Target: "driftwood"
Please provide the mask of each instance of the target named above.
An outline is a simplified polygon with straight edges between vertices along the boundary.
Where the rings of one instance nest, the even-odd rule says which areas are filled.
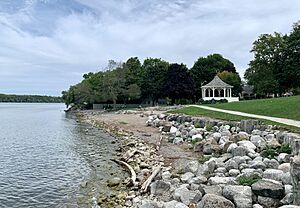
[[[142,184],[141,191],[143,193],[147,192],[148,187],[151,183],[155,177],[160,171],[161,170],[161,166],[159,166],[155,168],[152,173],[146,181]]]
[[[131,151],[129,150],[122,156],[122,160],[127,161],[133,156],[138,153],[142,154],[146,154],[145,153],[139,150],[135,149]]]
[[[160,148],[162,141],[163,137],[161,136],[156,146],[156,147],[157,152]]]
[[[136,173],[132,167],[133,166],[131,166],[127,163],[126,162],[114,159],[111,160],[119,164],[124,166],[124,168],[125,166],[127,170],[129,170],[131,177],[130,179],[130,183],[126,185],[130,185],[134,186],[137,185],[136,178],[137,178]]]

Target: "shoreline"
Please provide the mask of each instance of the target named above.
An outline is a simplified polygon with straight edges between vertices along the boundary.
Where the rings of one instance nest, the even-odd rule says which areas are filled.
[[[251,138],[258,137],[267,144],[283,146],[287,141],[292,146],[293,141],[299,139],[298,135],[279,131],[269,126],[259,126],[251,121],[244,129],[240,128],[242,122],[230,122],[186,116],[166,116],[166,108],[150,108],[142,110],[124,110],[116,112],[103,113],[98,111],[80,111],[76,113],[81,120],[95,127],[102,129],[116,138],[121,145],[122,151],[118,153],[119,159],[130,165],[136,174],[136,181],[129,185],[129,178],[113,186],[118,194],[108,197],[101,197],[96,200],[100,207],[164,207],[169,208],[177,206],[184,207],[195,207],[202,203],[213,203],[213,200],[222,201],[230,207],[236,207],[235,197],[239,197],[246,201],[246,208],[258,203],[265,206],[267,202],[262,199],[260,193],[251,190],[251,185],[240,185],[239,178],[250,175],[259,175],[259,181],[275,179],[283,183],[283,190],[292,188],[291,173],[278,169],[282,165],[291,165],[289,160],[280,161],[277,157],[271,160],[278,165],[272,166],[269,159],[261,157],[263,149]],[[232,186],[232,190],[244,190],[249,195],[245,196],[228,196],[223,193],[227,185]],[[287,179],[279,179],[265,172],[274,170],[283,174]],[[280,205],[291,204],[291,202],[281,201],[269,197],[268,201]],[[156,172],[145,191],[143,190],[145,183]],[[289,191],[283,199],[287,197],[291,200],[292,195]],[[227,168],[228,164],[237,163],[237,166]],[[235,161],[237,157],[243,159],[241,164]],[[250,168],[254,170],[250,173],[242,172]],[[293,153],[288,158],[294,156],[295,147],[291,146]],[[264,166],[255,166],[256,160]],[[234,151],[239,151],[236,156]],[[213,128],[208,130],[208,126]],[[127,191],[117,191],[123,189]],[[189,195],[184,195],[185,191]]]

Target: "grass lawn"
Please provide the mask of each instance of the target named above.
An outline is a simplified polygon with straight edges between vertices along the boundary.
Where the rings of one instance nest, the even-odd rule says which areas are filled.
[[[237,102],[217,104],[213,104],[207,105],[207,106],[228,110],[238,111],[242,112],[268,116],[284,118],[292,119],[296,120],[300,120],[300,96],[294,96],[290,97],[272,98],[268,99],[250,100]]]
[[[241,116],[235,115],[219,112],[203,109],[195,107],[184,107],[184,108],[176,110],[171,111],[167,112],[169,113],[183,114],[197,117],[195,116],[200,116],[207,117],[215,119],[230,121],[238,121],[247,119],[251,119],[252,118]],[[260,119],[254,118],[252,119],[258,120],[263,124],[269,124],[278,126],[279,128],[289,130],[295,132],[300,132],[300,128],[279,123]]]

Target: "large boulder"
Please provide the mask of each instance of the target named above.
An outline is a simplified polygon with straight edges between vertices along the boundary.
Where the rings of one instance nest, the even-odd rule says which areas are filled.
[[[199,162],[195,160],[188,162],[186,166],[185,167],[185,171],[188,172],[196,173],[198,169],[199,165]]]
[[[232,150],[231,152],[233,156],[246,156],[248,154],[249,150],[246,148],[242,146],[239,146],[233,149]]]
[[[184,204],[175,200],[174,200],[172,201],[171,201],[164,203],[164,208],[187,208],[189,207]]]
[[[235,205],[229,200],[224,197],[213,194],[207,194],[202,198],[201,202],[197,204],[197,208],[235,208]]]
[[[170,190],[171,184],[162,180],[158,180],[154,182],[150,185],[150,192],[159,199],[163,201],[169,201],[170,197]]]
[[[250,141],[257,147],[261,149],[264,147],[265,147],[266,143],[265,139],[258,135],[253,135],[250,137]]]
[[[254,193],[259,196],[268,197],[279,199],[282,199],[284,196],[284,186],[279,182],[274,180],[266,179],[262,179],[251,185],[253,186],[251,186],[253,193]]]
[[[233,201],[237,208],[252,208],[252,192],[251,187],[247,186],[235,185],[228,185],[224,187],[223,192],[223,196],[232,201]]]
[[[263,178],[270,179],[278,181],[281,181],[283,176],[283,172],[282,170],[274,169],[266,169],[263,174]]]
[[[251,141],[239,141],[238,144],[240,146],[247,148],[249,152],[253,151],[257,148],[256,147]]]
[[[224,177],[214,176],[216,177],[211,177],[208,179],[208,183],[211,185],[227,184],[231,184],[232,185],[236,184],[236,181],[234,177]]]
[[[258,203],[262,205],[263,207],[270,208],[276,208],[278,207],[280,202],[279,199],[277,199],[269,197],[258,196]]]

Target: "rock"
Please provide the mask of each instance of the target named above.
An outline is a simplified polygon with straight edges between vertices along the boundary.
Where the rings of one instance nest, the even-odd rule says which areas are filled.
[[[169,122],[164,122],[163,125],[162,131],[166,132],[170,132],[170,130],[172,126]]]
[[[165,180],[169,180],[171,178],[172,174],[168,171],[164,172],[162,174],[162,179]]]
[[[277,160],[273,159],[264,158],[263,162],[264,162],[267,168],[276,169],[278,168],[279,164]]]
[[[186,166],[185,167],[185,171],[187,172],[191,172],[195,174],[197,171],[199,166],[199,162],[195,160],[188,162]]]
[[[282,178],[282,183],[285,185],[292,184],[292,180],[290,172],[285,172],[287,173],[283,173]]]
[[[275,139],[270,139],[272,140],[267,141],[267,145],[271,147],[276,148],[281,146],[277,139],[273,138]]]
[[[158,203],[153,201],[147,200],[142,200],[142,205],[138,207],[141,208],[159,208],[158,204],[156,204]]]
[[[237,148],[238,147],[236,143],[232,143],[232,145],[231,143],[227,149],[227,153],[231,153],[233,149]]]
[[[207,178],[204,176],[198,176],[193,178],[188,181],[190,184],[202,184],[207,182]]]
[[[200,191],[198,190],[194,191],[190,191],[188,190],[187,192],[183,193],[182,194],[180,197],[181,202],[185,204],[185,205],[189,205],[191,203],[197,203],[202,199],[202,195]]]
[[[260,169],[265,170],[266,169],[266,165],[261,161],[254,161],[254,159],[250,165],[250,168],[256,169]]]
[[[278,169],[283,171],[284,173],[289,172],[290,172],[290,163],[282,163],[282,164],[278,166]]]
[[[205,194],[200,203],[197,204],[197,207],[200,208],[235,208],[234,204],[230,201],[225,198],[224,197],[213,194]]]
[[[193,178],[194,176],[194,174],[190,172],[188,172],[184,173],[181,177],[181,181],[183,182],[187,182]]]
[[[196,134],[192,136],[192,141],[199,141],[203,139],[203,136],[200,134]]]
[[[249,134],[251,133],[254,128],[254,126],[258,124],[258,121],[256,120],[241,120],[240,125],[241,130],[247,132]]]
[[[262,206],[258,204],[254,204],[253,207],[254,208],[264,208]]]
[[[119,185],[121,183],[121,179],[122,178],[116,177],[113,178],[108,180],[108,186],[111,187]]]
[[[247,148],[250,153],[251,150],[255,150],[256,148],[256,146],[250,141],[239,141],[238,144],[238,146],[241,146]]]
[[[253,135],[250,137],[250,141],[257,147],[261,149],[264,147],[265,147],[266,143],[265,139],[258,135]]]
[[[181,137],[182,135],[181,131],[177,130],[179,131],[176,131],[175,136],[176,137]]]
[[[206,154],[218,153],[220,152],[220,148],[216,141],[212,138],[208,138],[210,139],[207,139],[203,145],[203,153]]]
[[[279,199],[276,199],[269,197],[258,196],[258,203],[262,205],[263,207],[272,208],[277,208],[279,205],[279,201],[280,203]]]
[[[284,188],[282,184],[280,182],[268,179],[262,179],[251,185],[253,193],[258,194],[256,195],[267,197],[271,197],[276,199],[280,199],[283,198],[284,194]]]
[[[230,159],[226,162],[224,163],[226,164],[224,164],[227,171],[229,171],[231,169],[238,169],[239,168],[238,164],[235,160],[231,159]]]
[[[204,194],[214,194],[222,196],[222,187],[219,185],[201,185],[202,189],[203,187]]]
[[[183,142],[183,138],[179,137],[175,137],[173,141],[173,144],[182,144]]]
[[[208,183],[212,185],[226,184],[230,184],[232,185],[236,184],[235,178],[233,177],[222,177],[214,176],[216,177],[211,177],[208,179]]]
[[[162,180],[158,180],[154,182],[150,185],[150,191],[152,195],[157,196],[155,197],[163,201],[168,201],[170,198],[170,193],[169,191],[171,187],[171,184]]]
[[[194,152],[203,152],[203,149],[204,143],[207,141],[203,140],[199,142],[197,142],[194,146]]]
[[[188,134],[189,137],[191,137],[199,133],[199,131],[195,129],[191,129],[189,133]]]
[[[252,208],[252,194],[251,187],[247,186],[235,185],[228,185],[224,187],[223,192],[223,196],[232,201],[233,201],[237,208]]]
[[[239,175],[240,173],[241,172],[237,169],[232,169],[230,170],[229,171],[229,175],[233,177],[235,177]]]
[[[284,205],[292,204],[293,202],[293,195],[294,194],[290,193],[286,195],[280,202]]]
[[[172,126],[171,125],[170,132],[171,134],[175,134],[178,130],[176,127]]]
[[[280,153],[278,156],[278,162],[281,163],[289,163],[290,161],[291,155],[290,155],[286,153]]]
[[[283,172],[282,170],[274,169],[266,169],[263,174],[263,178],[270,179],[278,181],[281,181],[282,180]]]
[[[239,141],[244,140],[248,140],[249,138],[249,134],[246,132],[242,131],[238,133]]]
[[[229,142],[229,137],[227,136],[223,136],[220,138],[218,143],[221,145],[225,145],[225,143]]]
[[[174,200],[169,202],[164,203],[164,208],[187,208],[189,207],[184,204],[180,202]]]
[[[239,147],[234,148],[231,152],[233,156],[246,156],[248,153],[249,152],[247,148],[241,146],[237,146]]]
[[[284,205],[282,206],[278,207],[280,208],[300,208],[300,206],[294,205]]]
[[[289,194],[287,193],[292,193],[293,189],[293,186],[291,185],[284,185],[285,195]]]
[[[300,156],[293,156],[295,157],[291,158],[291,167],[290,172],[291,176],[292,184],[294,188],[294,199],[293,204],[298,205],[300,205]]]
[[[220,134],[222,133],[216,132],[211,135],[216,141],[216,142],[220,142],[219,141],[222,135]]]
[[[262,135],[262,132],[260,130],[256,129],[254,129],[251,134],[254,135]]]

